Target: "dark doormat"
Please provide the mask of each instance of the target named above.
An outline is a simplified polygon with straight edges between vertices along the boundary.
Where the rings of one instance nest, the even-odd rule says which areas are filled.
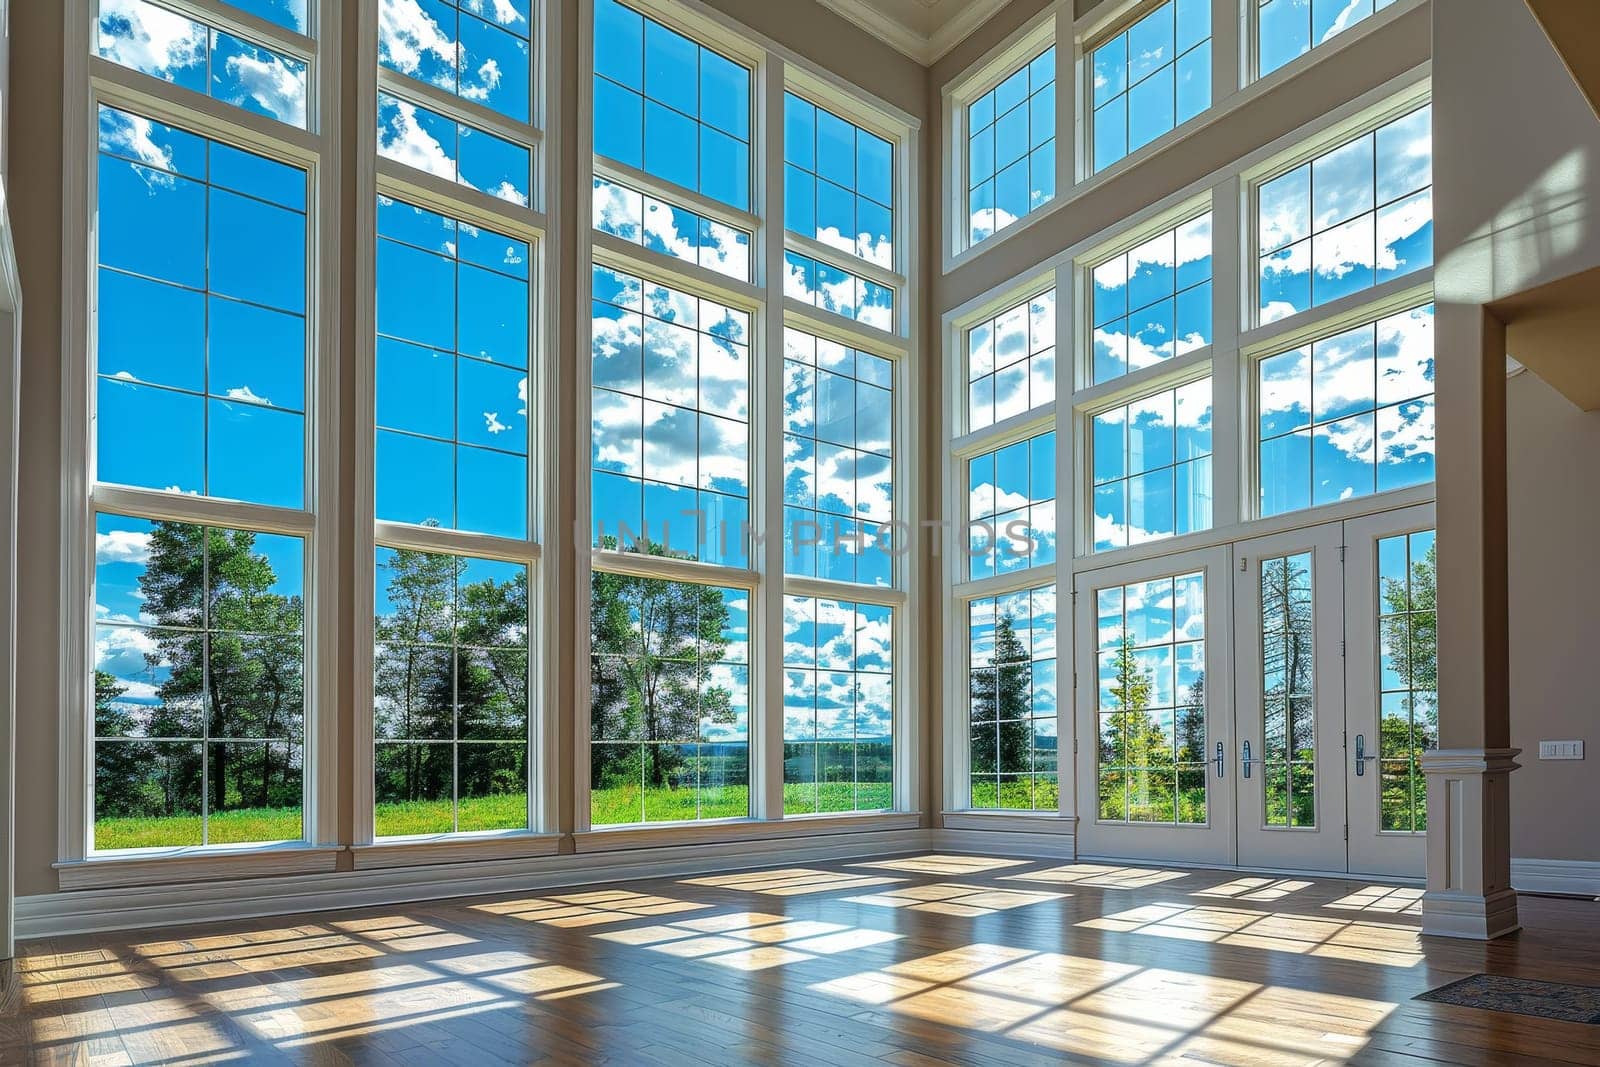
[[[1414,999],[1579,1023],[1600,1024],[1600,987],[1557,983],[1486,974],[1476,974],[1418,995]]]

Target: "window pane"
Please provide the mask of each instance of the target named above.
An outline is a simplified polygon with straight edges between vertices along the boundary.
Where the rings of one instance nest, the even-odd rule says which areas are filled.
[[[747,591],[594,571],[591,582],[591,823],[597,825],[739,817],[748,815],[749,600]]]
[[[1093,357],[1087,372],[1095,385],[1209,345],[1212,337],[1211,281],[1212,267],[1211,214],[1207,212],[1092,267]]]
[[[646,195],[617,182],[596,176],[593,181],[592,223],[595,228],[659,253],[699,265],[741,281],[749,281],[751,235],[747,232]]]
[[[1261,184],[1258,191],[1259,322],[1268,323],[1432,265],[1431,107],[1427,105],[1321,155],[1311,162]]]
[[[968,670],[969,702],[969,803],[972,808],[1054,810],[1057,804],[1057,718],[1059,709],[1056,631],[1056,587],[1051,584],[997,597],[974,600],[967,605],[971,652]]]
[[[525,0],[497,0],[493,4],[475,0],[381,0],[379,27],[379,63],[398,73],[422,81],[473,103],[488,107],[520,123],[530,121],[530,9]]]
[[[522,829],[527,827],[529,680],[528,568],[524,565],[379,546],[376,556],[374,621],[374,718],[377,738],[375,832],[380,837],[460,831]]]
[[[794,252],[785,251],[784,293],[810,305],[888,332],[894,328],[894,290],[841,269]]]
[[[1258,0],[1259,77],[1264,77],[1292,60],[1350,28],[1388,5],[1392,0],[1325,0]]]
[[[969,229],[969,243],[977,244],[1052,200],[1055,192],[1055,54],[1053,45],[967,107]]]
[[[1382,666],[1380,673],[1380,704],[1379,773],[1371,785],[1381,791],[1382,830],[1409,833],[1426,832],[1426,779],[1419,764],[1422,752],[1437,746],[1437,629],[1435,605],[1436,564],[1434,531],[1428,530],[1381,539],[1378,543],[1379,573],[1378,629]]]
[[[299,538],[100,513],[96,518],[95,620],[95,849],[108,849],[301,840],[304,713],[304,542]]]
[[[970,578],[976,579],[1004,572],[1052,563],[1056,557],[1056,497],[1055,432],[1051,431],[969,460],[968,553]]]
[[[893,269],[893,213],[894,149],[891,143],[792,93],[785,93],[785,157],[787,161],[786,218],[788,229],[883,267]]]
[[[531,153],[528,148],[453,120],[405,100],[380,91],[378,99],[378,124],[377,145],[379,155],[521,206],[529,205]]]
[[[118,110],[102,106],[99,113],[97,328],[97,480],[293,508],[304,507],[307,269],[306,172]]]
[[[968,430],[976,430],[1055,401],[1055,291],[1050,289],[967,331],[969,393]]]
[[[1093,50],[1088,60],[1093,71],[1093,166],[1097,173],[1209,108],[1211,95],[1209,6],[1202,0],[1170,0]]]
[[[1091,463],[1095,484],[1093,551],[1105,551],[1211,528],[1212,383],[1206,378],[1098,413],[1092,418]]]
[[[527,536],[529,291],[527,242],[380,196],[377,259],[377,384],[376,499],[379,520],[443,526],[514,538]]]

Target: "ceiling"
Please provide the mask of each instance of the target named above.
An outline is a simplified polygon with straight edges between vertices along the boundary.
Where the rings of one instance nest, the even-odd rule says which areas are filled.
[[[1008,0],[818,0],[825,6],[924,65],[933,63],[1005,5]]]

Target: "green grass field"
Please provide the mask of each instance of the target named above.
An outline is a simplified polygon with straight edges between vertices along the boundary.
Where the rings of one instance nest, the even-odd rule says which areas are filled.
[[[665,787],[643,790],[633,785],[591,792],[591,822],[595,826],[745,817],[748,813],[748,788],[740,785],[704,790]],[[185,847],[201,845],[201,818],[197,815],[144,818],[102,818],[95,823],[96,850]],[[211,814],[208,843],[216,845],[300,840],[303,832],[300,808],[250,808]],[[792,815],[892,808],[892,786],[888,783],[828,782],[816,787],[804,784],[785,784],[785,813]],[[379,803],[375,809],[375,831],[379,838],[446,833],[454,829],[450,801]],[[463,799],[459,807],[459,831],[464,832],[524,828],[526,824],[527,795],[518,793]]]

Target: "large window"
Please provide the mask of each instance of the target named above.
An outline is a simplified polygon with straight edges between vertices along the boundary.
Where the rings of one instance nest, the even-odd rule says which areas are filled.
[[[890,142],[791,92],[785,95],[785,224],[787,229],[888,269],[894,268],[893,242],[894,158]]]
[[[1096,264],[1091,271],[1092,365],[1089,369],[1090,380],[1096,385],[1210,345],[1212,338],[1212,247],[1211,214],[1207,212]]]
[[[751,73],[747,68],[614,0],[596,0],[594,16],[595,62],[594,101],[594,149],[597,155],[703,195],[738,210],[748,210],[751,202]]]
[[[591,720],[590,817],[593,825],[746,817],[749,813],[749,594],[744,590],[595,571],[591,583]]]
[[[1395,2],[1395,0],[1253,0],[1257,5],[1257,61],[1259,75],[1264,76]]]
[[[1056,558],[1056,437],[1053,431],[997,448],[968,462],[969,504],[969,575],[975,579],[1050,563]]]
[[[969,724],[970,805],[975,808],[1053,811],[1058,807],[1058,681],[1056,631],[1056,587],[1052,584],[970,602],[968,630],[971,650]]]
[[[98,380],[98,479],[103,482],[294,508],[305,505],[307,245],[305,171],[119,109],[99,108]]]
[[[379,61],[384,67],[522,123],[530,121],[530,2],[521,0],[380,0],[379,37]]]
[[[375,832],[380,837],[528,828],[529,646],[528,566],[380,546],[377,553],[374,615]]]
[[[1095,414],[1092,418],[1091,441],[1093,480],[1093,545],[1095,552],[1114,549],[1208,529],[1212,522],[1212,381],[1207,378]]]
[[[380,91],[378,98],[378,155],[523,207],[530,204],[532,152],[528,147],[481,130],[394,95]]]
[[[1433,312],[1431,303],[1350,329],[1259,361],[1258,368],[1260,514],[1267,516],[1430,482],[1434,476],[1433,376]]]
[[[785,334],[784,469],[786,573],[887,587],[893,580],[893,365],[886,359],[790,328]]]
[[[1099,821],[1198,824],[1207,822],[1204,574],[1194,573],[1096,590],[1098,645],[1096,704],[1098,733],[1096,765]]]
[[[232,844],[298,840],[302,837],[305,662],[305,543],[302,538],[100,513],[95,527],[94,734],[94,847],[99,850]]]
[[[1000,83],[967,106],[967,242],[973,246],[1013,224],[1052,199],[1056,191],[1056,53],[1053,45],[1002,79]]]
[[[969,432],[978,430],[1055,401],[1056,364],[1056,295],[1052,288],[975,326],[967,332],[967,422]]]
[[[1378,754],[1381,831],[1421,833],[1427,830],[1426,778],[1420,766],[1421,753],[1438,747],[1438,686],[1435,533],[1431,530],[1381,539],[1378,544],[1378,632],[1380,655],[1380,737]]]
[[[784,814],[829,813],[893,808],[893,610],[885,606],[792,596],[784,600]]]
[[[622,183],[597,176],[593,181],[593,226],[598,231],[610,234],[649,250],[706,268],[741,281],[749,281],[751,235],[743,230],[640,192]]]
[[[814,307],[884,331],[892,330],[895,324],[894,307],[895,292],[892,287],[798,252],[786,251],[785,256],[784,293]]]
[[[1431,106],[1425,106],[1261,183],[1257,190],[1257,229],[1259,317],[1264,324],[1372,287],[1432,265]]]
[[[592,482],[595,545],[602,548],[643,549],[743,567],[745,528],[749,520],[749,315],[725,305],[597,265],[592,274]]]
[[[1206,110],[1211,101],[1211,0],[1169,0],[1092,50],[1089,57],[1092,107],[1093,172],[1100,171]]]

